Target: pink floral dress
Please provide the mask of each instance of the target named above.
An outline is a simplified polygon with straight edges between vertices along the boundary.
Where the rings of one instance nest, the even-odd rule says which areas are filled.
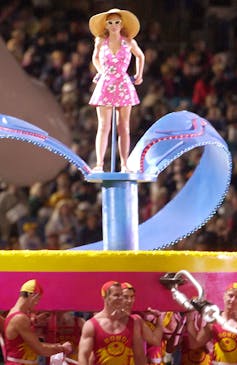
[[[131,59],[131,53],[130,48],[125,39],[121,37],[121,45],[116,54],[113,54],[109,47],[109,38],[105,39],[100,48],[99,59],[104,71],[99,79],[89,102],[90,105],[101,106],[112,106],[116,107],[123,106],[136,105],[140,103],[136,90],[127,72],[128,67]]]

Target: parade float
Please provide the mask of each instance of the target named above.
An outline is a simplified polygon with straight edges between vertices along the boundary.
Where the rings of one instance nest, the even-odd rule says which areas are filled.
[[[175,279],[175,274],[183,270],[191,274],[203,289],[202,301],[206,299],[221,307],[223,291],[229,282],[237,281],[236,269],[237,254],[228,252],[212,252],[168,251],[168,246],[190,235],[203,226],[214,216],[224,199],[229,187],[231,176],[231,156],[226,143],[209,122],[196,114],[186,111],[169,113],[153,124],[136,145],[129,156],[128,164],[133,173],[121,173],[114,171],[99,173],[94,173],[84,160],[59,140],[52,137],[44,130],[23,120],[4,114],[0,115],[0,138],[33,144],[37,148],[44,149],[59,156],[77,167],[88,184],[101,183],[102,196],[103,241],[77,247],[73,250],[51,251],[0,251],[0,279],[1,287],[0,296],[1,310],[7,310],[15,301],[22,282],[32,278],[38,278],[45,290],[44,295],[39,305],[39,310],[62,310],[95,311],[101,309],[100,287],[107,280],[130,281],[136,289],[136,310],[144,310],[149,306],[163,310],[181,310],[183,303],[175,299],[171,289],[177,289],[188,301],[197,295],[197,289],[189,277]],[[161,173],[176,159],[197,147],[202,147],[203,152],[199,162],[187,183],[174,198],[157,213],[145,222],[139,225],[138,218],[138,184],[156,181]]]

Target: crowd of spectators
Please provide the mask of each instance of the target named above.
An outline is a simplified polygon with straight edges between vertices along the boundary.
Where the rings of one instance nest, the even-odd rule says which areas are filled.
[[[233,157],[233,171],[231,185],[224,202],[215,215],[202,229],[176,244],[167,248],[171,249],[188,250],[234,251],[237,243],[237,97],[237,72],[236,53],[228,49],[220,51],[208,46],[205,39],[199,38],[184,47],[170,51],[165,45],[165,35],[158,20],[154,20],[144,26],[138,37],[138,41],[145,54],[144,82],[137,89],[141,102],[139,106],[133,107],[131,121],[131,148],[154,122],[171,111],[187,110],[192,111],[209,120],[216,129],[227,142]],[[95,166],[95,155],[94,146],[97,123],[95,108],[88,105],[93,86],[92,82],[95,72],[91,59],[94,41],[88,29],[89,15],[83,11],[83,1],[78,2],[82,5],[74,10],[37,7],[28,2],[15,0],[2,11],[0,20],[1,34],[8,49],[27,73],[46,84],[62,107],[73,140],[72,149],[91,166]],[[30,187],[20,188],[2,181],[0,195],[0,227],[1,249],[64,249],[102,240],[101,193],[99,184],[91,184],[84,182],[80,173],[74,166],[68,165],[54,180],[47,183],[36,182]],[[184,185],[198,162],[202,153],[202,148],[193,150],[176,160],[163,172],[159,175],[157,182],[139,185],[139,218],[141,222],[147,219],[162,208]],[[107,165],[110,161],[109,147],[107,153]],[[132,74],[134,65],[130,65]]]

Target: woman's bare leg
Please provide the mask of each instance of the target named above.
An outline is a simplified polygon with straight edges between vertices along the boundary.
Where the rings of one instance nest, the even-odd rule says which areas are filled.
[[[130,147],[130,122],[131,106],[127,106],[125,107],[121,107],[118,109],[119,113],[117,124],[118,134],[118,145],[120,157],[121,165],[121,169],[123,170],[127,168],[127,161],[129,153]]]
[[[98,125],[96,139],[95,144],[96,152],[97,164],[95,169],[98,168],[103,168],[104,160],[104,158],[108,143],[108,137],[110,132],[111,126],[112,111],[112,107],[103,106],[99,106],[96,108],[98,120]]]

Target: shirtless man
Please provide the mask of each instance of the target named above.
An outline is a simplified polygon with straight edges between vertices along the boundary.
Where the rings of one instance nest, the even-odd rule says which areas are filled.
[[[194,323],[191,312],[187,317],[188,321],[187,325],[187,329],[189,333],[193,340],[192,343],[193,347],[198,348],[205,345],[210,341],[212,341],[213,347],[212,360],[212,364],[218,365],[218,364],[222,365],[235,364],[237,363],[237,334],[226,330],[220,325],[216,322],[207,324],[198,331],[194,328]],[[221,315],[229,326],[233,327],[236,332],[237,326],[237,282],[229,284],[225,291],[223,299],[224,303],[224,309]]]
[[[34,331],[31,325],[30,313],[39,301],[43,292],[42,288],[39,284],[37,280],[33,279],[24,283],[21,287],[19,297],[13,308],[9,312],[5,320],[4,327],[5,353],[5,365],[36,364],[38,355],[45,356],[47,357],[57,353],[62,353],[69,354],[72,350],[71,342],[53,344],[40,342],[37,335]]]
[[[144,345],[141,334],[141,329],[139,323],[130,316],[124,316],[123,311],[123,301],[121,284],[114,281],[109,281],[102,286],[101,293],[104,300],[104,308],[92,318],[84,324],[79,345],[79,350],[78,361],[80,365],[88,365],[92,356],[94,356],[94,365],[122,365],[126,364],[145,365],[146,357],[145,359]]]

